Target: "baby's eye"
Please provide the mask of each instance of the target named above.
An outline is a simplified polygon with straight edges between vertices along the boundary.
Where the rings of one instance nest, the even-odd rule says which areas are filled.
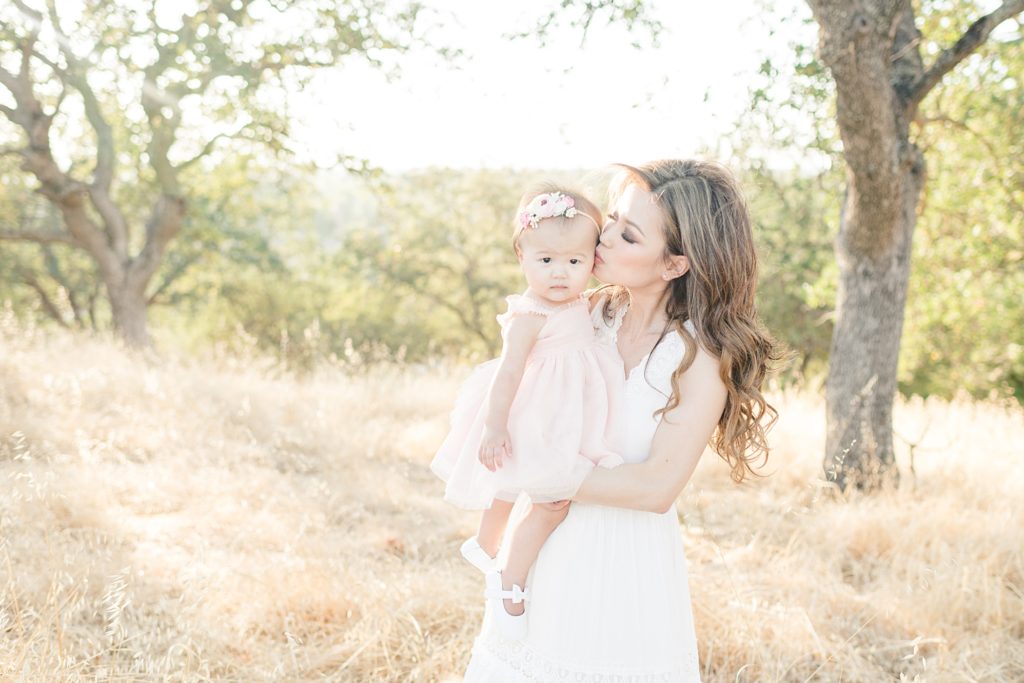
[[[570,259],[570,261],[571,265],[576,265],[580,263],[581,261],[582,260],[575,258]]]
[[[551,258],[549,257],[544,257],[540,259],[542,260],[541,261],[546,264],[551,262]]]

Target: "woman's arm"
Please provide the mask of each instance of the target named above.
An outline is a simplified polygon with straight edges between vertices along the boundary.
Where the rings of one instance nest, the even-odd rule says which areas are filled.
[[[692,475],[725,408],[727,389],[719,374],[720,361],[699,347],[694,362],[677,381],[681,404],[664,414],[654,436],[649,457],[642,463],[622,465],[613,469],[595,468],[583,482],[573,499],[577,501],[657,512],[665,512],[670,509]]]
[[[527,359],[539,333],[546,320],[544,316],[529,314],[516,316],[512,319],[506,332],[502,354],[488,393],[485,417],[485,431],[480,453],[480,461],[491,470],[502,466],[502,458],[510,456],[510,447],[508,443],[507,426],[509,413],[524,372]]]

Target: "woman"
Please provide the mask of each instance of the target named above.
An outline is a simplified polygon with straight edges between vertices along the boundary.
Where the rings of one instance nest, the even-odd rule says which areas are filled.
[[[670,160],[625,168],[595,255],[594,276],[608,285],[590,295],[597,335],[619,349],[627,379],[626,415],[630,434],[623,465],[611,470],[595,469],[580,486],[565,520],[546,542],[529,576],[528,634],[524,642],[505,640],[488,626],[492,618],[487,613],[465,676],[466,683],[536,681],[699,681],[698,657],[681,535],[674,504],[708,444],[729,464],[735,481],[752,472],[751,462],[768,454],[765,433],[777,416],[760,391],[768,365],[776,356],[772,343],[757,320],[754,302],[757,267],[748,212],[736,182],[725,168],[710,162]]]

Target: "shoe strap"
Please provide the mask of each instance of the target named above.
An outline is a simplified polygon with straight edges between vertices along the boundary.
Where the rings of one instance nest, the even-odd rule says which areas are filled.
[[[518,604],[522,602],[530,599],[528,590],[524,590],[518,584],[513,584],[511,590],[489,589],[485,590],[484,594],[486,598],[505,599],[510,599],[514,604]]]

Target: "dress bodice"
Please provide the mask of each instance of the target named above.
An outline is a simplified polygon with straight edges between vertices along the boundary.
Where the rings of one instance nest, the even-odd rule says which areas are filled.
[[[626,463],[642,462],[648,457],[654,434],[661,417],[654,417],[654,413],[665,406],[671,395],[671,375],[682,361],[686,350],[684,338],[673,329],[630,372],[626,380],[625,418],[624,422],[626,431],[624,449],[621,455]],[[617,349],[617,335],[627,308],[623,305],[610,321],[602,314],[606,297],[602,296],[596,301],[590,315],[598,342],[611,345]],[[692,323],[688,320],[685,324],[689,332],[694,333]]]
[[[508,311],[496,317],[502,328],[502,337],[506,336],[510,322],[516,315],[541,315],[547,319],[539,333],[529,356],[534,359],[587,348],[595,344],[595,336],[592,332],[592,326],[588,318],[587,301],[582,296],[559,306],[547,305],[526,294],[506,296]]]

